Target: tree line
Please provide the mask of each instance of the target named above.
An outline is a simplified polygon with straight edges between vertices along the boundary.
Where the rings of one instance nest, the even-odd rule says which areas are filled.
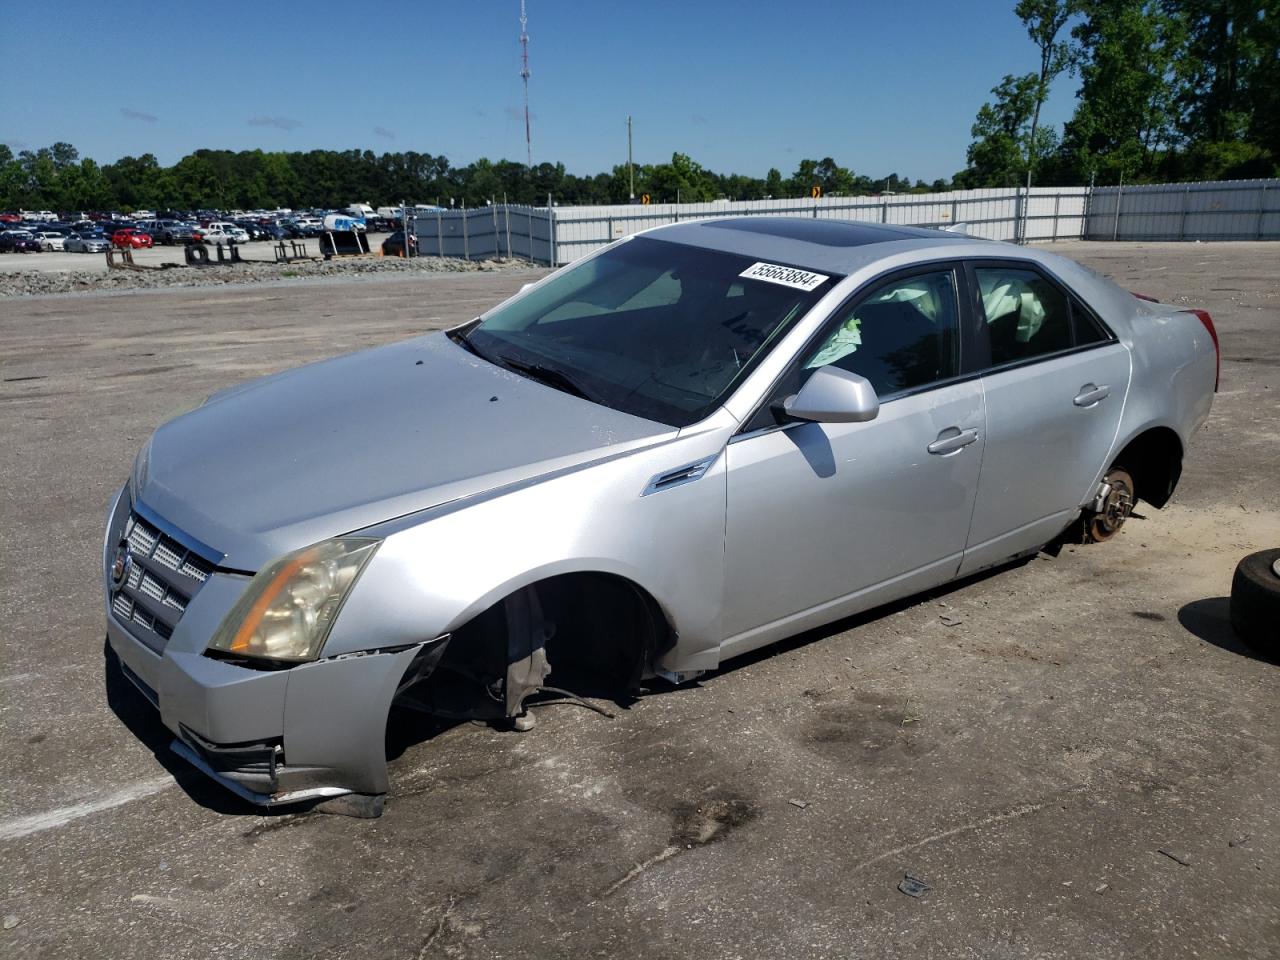
[[[976,116],[965,169],[955,177],[958,186],[1006,186],[1025,182],[1029,172],[1037,184],[1066,184],[1233,179],[1276,176],[1280,171],[1280,0],[1019,0],[1014,8],[1039,56],[1039,69],[1023,75],[1006,74]],[[1079,81],[1075,114],[1058,130],[1040,125],[1040,114],[1052,82],[1065,73]]]
[[[371,150],[238,151],[199,149],[166,168],[149,152],[100,165],[67,143],[16,153],[0,144],[0,209],[71,210],[337,208],[356,201],[388,206],[403,201],[474,207],[488,202],[588,204],[625,203],[633,195],[648,195],[656,202],[805,197],[817,185],[827,196],[1034,184],[1048,185],[1268,177],[1280,174],[1280,0],[1019,0],[1014,7],[1038,56],[1038,70],[1004,76],[978,111],[964,168],[951,179],[913,180],[899,173],[873,178],[839,165],[833,158],[803,159],[788,177],[773,168],[763,177],[715,173],[681,152],[662,164],[620,165],[588,177],[568,173],[562,163],[527,164],[483,159],[455,168],[446,157],[411,151],[376,154]],[[1051,84],[1066,73],[1079,81],[1075,114],[1058,130],[1040,121]]]
[[[102,165],[81,156],[73,145],[59,142],[50,147],[17,153],[0,144],[0,209],[101,210],[340,208],[357,201],[382,206],[405,202],[473,207],[505,200],[514,203],[544,205],[549,195],[559,204],[627,203],[630,198],[633,173],[636,197],[648,194],[654,202],[708,201],[723,197],[742,200],[808,195],[815,183],[831,194],[946,189],[946,180],[925,184],[895,173],[875,179],[854,174],[831,159],[802,160],[790,178],[773,168],[764,179],[708,171],[685,154],[675,153],[669,163],[615,166],[611,172],[584,177],[567,172],[563,163],[526,164],[483,159],[454,168],[446,157],[414,152],[375,154],[369,150],[286,152],[199,149],[166,168],[150,153]]]

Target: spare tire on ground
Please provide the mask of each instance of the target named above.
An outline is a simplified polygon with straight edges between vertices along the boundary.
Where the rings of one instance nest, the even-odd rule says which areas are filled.
[[[1259,652],[1272,656],[1280,655],[1280,547],[1255,553],[1243,558],[1237,566],[1233,579],[1230,602],[1230,617],[1233,628],[1242,641]]]

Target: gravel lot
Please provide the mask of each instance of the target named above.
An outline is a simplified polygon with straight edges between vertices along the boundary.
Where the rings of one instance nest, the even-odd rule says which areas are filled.
[[[533,732],[513,735],[470,724],[438,729],[395,716],[388,741],[393,789],[385,816],[374,822],[303,813],[261,817],[167,754],[168,735],[133,696],[104,690],[99,562],[102,514],[143,438],[157,423],[241,379],[467,319],[541,272],[518,270],[12,299],[0,302],[0,478],[8,494],[0,503],[0,858],[0,955],[16,957],[565,957],[1260,958],[1280,956],[1280,667],[1249,655],[1225,623],[1230,574],[1242,554],[1280,543],[1280,245],[1246,244],[1076,244],[1056,248],[1142,292],[1208,306],[1222,335],[1222,388],[1170,506],[1132,521],[1112,544],[1064,551],[789,641],[732,663],[689,689],[654,691],[612,721],[574,707],[545,707]],[[917,900],[897,890],[907,872],[934,887]]]
[[[311,257],[284,264],[275,263],[272,243],[260,242],[240,246],[243,263],[218,265],[213,247],[209,249],[215,264],[205,267],[187,267],[182,246],[165,246],[133,251],[134,263],[149,269],[108,269],[106,254],[48,253],[12,254],[0,257],[0,298],[53,294],[232,285],[289,280],[306,280],[318,277],[348,277],[391,274],[452,273],[528,267],[524,261],[464,260],[426,256],[409,259],[377,256],[385,234],[371,234],[370,239],[372,254],[323,260],[318,255],[318,239],[298,241]]]

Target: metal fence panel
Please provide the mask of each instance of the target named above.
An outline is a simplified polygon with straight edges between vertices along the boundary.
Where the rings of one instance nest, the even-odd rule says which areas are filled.
[[[1088,195],[1088,188],[1033,189],[1029,200],[1025,190],[1001,188],[928,194],[886,195],[877,197],[800,199],[674,204],[555,207],[555,243],[558,263],[567,263],[621,237],[650,228],[691,219],[745,215],[809,217],[931,227],[965,224],[970,235],[997,240],[1080,238]]]
[[[1280,179],[1100,187],[1093,192],[1085,234],[1086,239],[1153,240],[1237,240],[1280,239],[1280,201]]]
[[[499,204],[482,208],[440,211],[418,215],[413,223],[421,255],[472,259],[519,258],[550,265],[553,261],[553,233],[551,225],[552,213],[546,208]]]
[[[421,254],[471,258],[518,257],[549,265],[567,264],[623,237],[658,226],[693,219],[744,215],[807,217],[929,227],[964,225],[966,234],[987,239],[1020,242],[1084,239],[1156,240],[1280,239],[1280,180],[1100,187],[1006,188],[865,197],[563,207],[535,207],[499,204],[471,210],[450,210],[417,216],[415,223]]]

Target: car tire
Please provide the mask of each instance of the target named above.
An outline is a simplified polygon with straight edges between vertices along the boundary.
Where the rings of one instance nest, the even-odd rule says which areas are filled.
[[[1273,657],[1280,653],[1280,575],[1277,571],[1277,564],[1280,560],[1280,548],[1261,551],[1244,557],[1237,566],[1233,577],[1230,601],[1230,618],[1233,629],[1245,644],[1257,651]]]

